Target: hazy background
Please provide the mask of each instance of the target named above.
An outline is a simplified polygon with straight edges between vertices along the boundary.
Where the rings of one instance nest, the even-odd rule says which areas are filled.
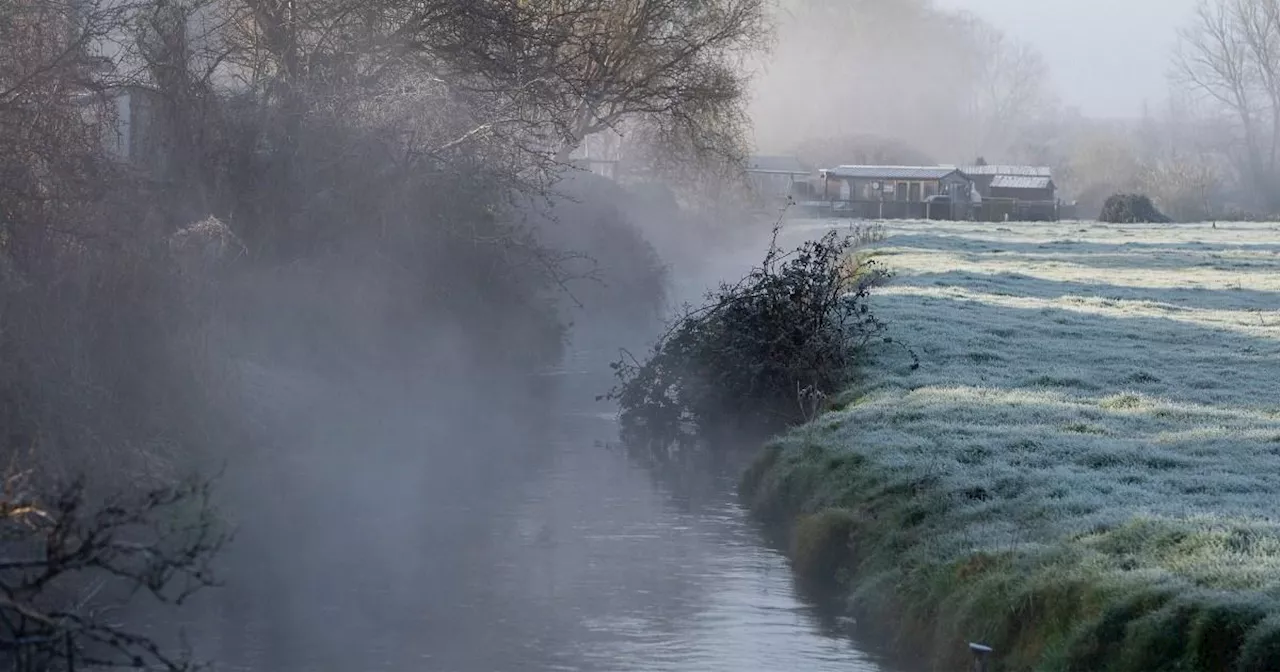
[[[967,164],[983,159],[990,163],[1027,164],[1051,167],[1060,199],[1076,204],[1079,217],[1095,217],[1108,196],[1128,191],[1148,194],[1169,216],[1181,221],[1268,216],[1280,209],[1280,134],[1279,20],[1251,23],[1249,16],[1280,15],[1280,6],[1272,0],[1157,0],[1054,2],[1001,0],[780,0],[774,48],[751,63],[755,74],[749,107],[755,152],[795,156],[811,170],[843,164],[902,165]],[[1238,50],[1224,50],[1210,33],[1220,25]]]
[[[1043,53],[1065,103],[1078,107],[1083,114],[1104,117],[1135,117],[1141,114],[1144,102],[1157,107],[1167,96],[1166,75],[1170,69],[1168,56],[1176,43],[1176,31],[1190,20],[1196,0],[937,0],[940,7],[974,12],[1001,29],[1028,41]],[[1107,45],[1103,48],[1090,48],[1094,45]]]

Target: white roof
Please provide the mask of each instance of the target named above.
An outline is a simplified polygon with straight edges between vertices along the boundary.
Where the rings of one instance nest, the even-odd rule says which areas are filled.
[[[1040,166],[999,164],[960,166],[960,170],[968,175],[994,176],[998,175],[1032,177],[1052,177],[1052,171],[1051,167]]]
[[[1030,176],[1002,175],[994,176],[991,184],[991,188],[1015,189],[1046,189],[1053,185],[1050,177],[1044,176],[1040,177]]]

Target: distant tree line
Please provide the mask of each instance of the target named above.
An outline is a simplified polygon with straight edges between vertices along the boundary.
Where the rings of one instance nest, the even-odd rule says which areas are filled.
[[[1181,32],[1175,60],[1175,83],[1192,95],[1208,118],[1230,130],[1234,141],[1213,148],[1238,179],[1240,194],[1247,205],[1270,214],[1280,212],[1280,4],[1274,0],[1202,0],[1197,6],[1194,20]]]

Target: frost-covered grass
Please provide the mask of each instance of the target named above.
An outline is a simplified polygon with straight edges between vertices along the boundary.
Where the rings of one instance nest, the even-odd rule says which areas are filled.
[[[898,339],[920,354],[921,367],[912,372],[901,350],[887,347],[873,358],[860,385],[842,395],[843,408],[777,441],[745,481],[747,493],[762,512],[789,516],[818,513],[854,530],[854,549],[841,573],[865,605],[898,603],[897,622],[946,654],[962,652],[964,639],[989,639],[1010,669],[1280,669],[1280,402],[1280,224],[1112,225],[1079,222],[998,225],[892,221],[874,254],[898,276],[871,303]]]

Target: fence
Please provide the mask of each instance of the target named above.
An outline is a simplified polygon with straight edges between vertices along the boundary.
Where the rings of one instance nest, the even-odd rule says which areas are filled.
[[[796,208],[804,216],[817,218],[832,217],[863,219],[906,219],[969,220],[985,222],[1022,221],[1057,221],[1069,210],[1056,201],[1022,201],[1004,198],[987,198],[981,204],[955,203],[944,201],[929,202],[915,201],[878,201],[862,200],[840,201],[799,201]]]
[[[1060,203],[1056,201],[1028,201],[1009,198],[984,198],[981,204],[974,208],[974,220],[990,222],[1013,221],[1058,221],[1061,217],[1061,210]]]
[[[831,217],[862,219],[931,219],[946,220],[965,217],[967,209],[962,206],[954,208],[951,202],[893,201],[850,200],[852,201],[802,201],[797,203],[799,211],[806,216],[818,218]]]

